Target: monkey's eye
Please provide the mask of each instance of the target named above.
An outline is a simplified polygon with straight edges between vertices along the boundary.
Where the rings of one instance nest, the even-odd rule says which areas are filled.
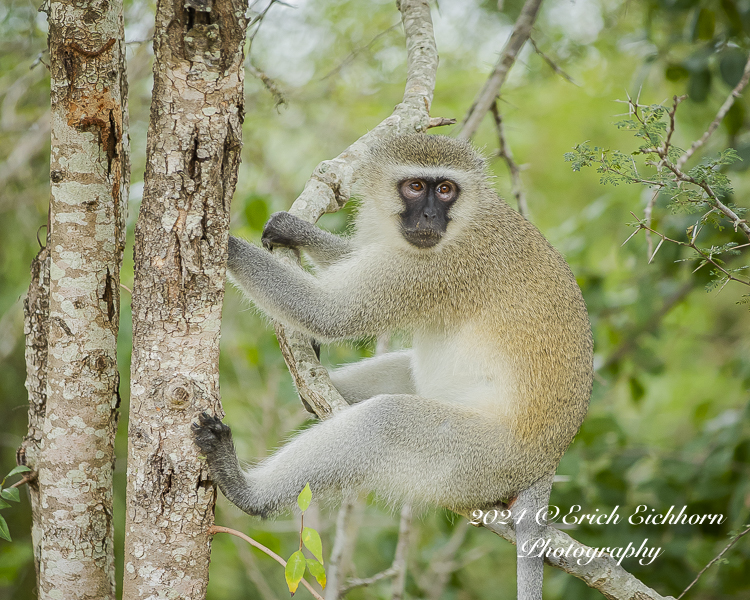
[[[455,185],[451,182],[445,181],[437,185],[436,190],[436,194],[439,199],[443,201],[449,201],[453,199],[455,195],[456,191]]]
[[[424,194],[426,187],[423,181],[419,180],[406,180],[401,186],[401,191],[403,196],[407,199],[415,199],[419,198]]]

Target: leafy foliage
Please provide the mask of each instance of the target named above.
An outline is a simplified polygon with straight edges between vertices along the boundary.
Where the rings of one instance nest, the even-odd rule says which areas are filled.
[[[723,168],[742,160],[734,149],[728,148],[719,151],[717,156],[705,160],[686,172],[682,170],[681,159],[686,152],[672,143],[672,138],[675,133],[675,114],[683,98],[674,97],[674,105],[670,108],[660,104],[642,105],[629,98],[627,102],[630,118],[619,121],[615,124],[618,129],[632,132],[640,142],[639,148],[628,153],[591,146],[587,143],[579,144],[563,156],[576,172],[585,167],[596,167],[597,173],[601,174],[600,183],[614,185],[622,183],[643,185],[653,193],[652,202],[661,197],[667,199],[667,208],[674,213],[683,212],[689,214],[702,213],[696,222],[687,229],[684,242],[675,240],[651,229],[651,217],[637,223],[638,231],[644,229],[659,236],[662,240],[651,256],[652,260],[664,241],[688,247],[694,252],[691,259],[698,261],[697,270],[708,264],[715,266],[710,272],[713,279],[705,286],[708,291],[723,288],[730,280],[750,285],[750,280],[743,276],[749,265],[729,267],[720,256],[740,256],[739,243],[732,241],[706,248],[697,247],[696,241],[704,225],[708,224],[721,231],[725,229],[729,220],[732,233],[741,223],[747,208],[737,206],[727,200],[735,193]]]

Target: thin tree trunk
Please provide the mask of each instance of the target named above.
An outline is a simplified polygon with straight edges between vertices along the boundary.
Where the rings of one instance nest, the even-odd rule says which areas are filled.
[[[27,342],[27,385],[30,400],[28,433],[18,457],[38,472],[38,480],[30,486],[33,518],[32,532],[40,598],[91,599],[115,599],[115,583],[112,511],[112,480],[115,438],[119,402],[116,345],[119,322],[119,276],[124,244],[129,168],[122,4],[117,0],[108,3],[53,1],[49,4],[49,41],[51,84],[51,193],[47,243],[32,266],[32,280],[25,306]]]
[[[240,156],[243,109],[243,69],[247,3],[241,0],[159,0],[154,38],[154,88],[148,137],[144,197],[136,229],[133,305],[133,344],[129,435],[124,598],[161,598],[166,591],[184,600],[205,597],[211,541],[206,529],[213,523],[215,493],[191,436],[190,425],[197,411],[221,412],[218,369],[220,321],[224,290],[230,203],[235,187]]]

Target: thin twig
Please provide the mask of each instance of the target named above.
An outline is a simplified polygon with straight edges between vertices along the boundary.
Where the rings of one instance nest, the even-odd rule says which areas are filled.
[[[351,578],[347,581],[347,585],[341,589],[341,596],[343,596],[354,588],[371,585],[381,580],[393,577],[397,574],[397,570],[390,566],[389,568],[369,578]]]
[[[640,229],[642,229],[650,231],[659,237],[664,241],[667,241],[682,246],[688,247],[692,249],[701,256],[701,258],[712,265],[723,273],[730,280],[750,286],[750,281],[741,279],[734,276],[712,258],[713,254],[707,254],[694,244],[694,239],[689,242],[685,242],[673,239],[668,237],[664,234],[649,227],[633,213],[630,214],[638,221]]]
[[[443,594],[445,588],[451,576],[460,566],[455,559],[456,554],[463,543],[469,529],[466,523],[461,523],[455,527],[448,542],[433,554],[426,569],[418,574],[418,584],[429,600],[438,600]]]
[[[489,112],[496,99],[507,76],[525,42],[528,40],[542,2],[542,0],[526,0],[512,31],[511,35],[493,71],[465,117],[457,137],[463,139],[469,139],[473,137],[485,115]]]
[[[208,528],[208,533],[211,535],[221,532],[236,536],[242,539],[275,560],[284,567],[286,567],[286,561],[281,557],[265,546],[241,532],[230,528],[216,525],[213,525]],[[304,578],[300,581],[317,600],[325,600],[312,587]]]
[[[245,65],[245,68],[255,77],[261,81],[266,88],[272,95],[274,97],[275,103],[274,107],[277,108],[282,105],[287,104],[285,97],[273,79],[272,79],[248,60]]]
[[[363,506],[362,498],[356,496],[348,496],[343,502],[339,510],[336,523],[336,531],[332,548],[326,571],[327,578],[326,593],[326,600],[338,600],[341,596],[341,586],[350,566],[350,559],[356,537]]]
[[[10,486],[8,488],[17,488],[21,486],[32,482],[36,480],[38,475],[36,471],[32,471],[27,473],[18,481]]]
[[[684,165],[693,155],[708,139],[717,128],[732,106],[737,98],[739,98],[743,90],[750,80],[750,56],[744,68],[742,77],[720,108],[716,116],[700,139],[696,140],[686,152],[677,160],[676,165],[677,169],[681,170]]]
[[[574,85],[580,87],[578,83],[574,81],[572,77],[569,75],[547,55],[539,48],[533,37],[529,36],[529,41],[532,45],[536,53],[552,68],[554,72],[558,74],[563,78]]]
[[[679,600],[696,584],[705,571],[711,567],[716,562],[741,538],[750,532],[750,526],[735,536],[734,536],[727,546],[703,568],[694,579],[676,599]]]
[[[520,169],[515,161],[510,147],[505,137],[502,116],[498,110],[497,101],[495,101],[491,108],[499,141],[498,155],[504,159],[510,172],[512,184],[512,193],[516,200],[519,213],[526,218],[529,218],[529,213],[520,173]]]
[[[393,561],[392,568],[396,569],[396,573],[392,582],[392,600],[402,600],[405,591],[407,564],[407,554],[410,536],[412,511],[410,504],[405,504],[402,508],[399,527],[399,533]]]
[[[251,45],[260,28],[260,25],[267,14],[274,4],[278,4],[286,6],[291,8],[295,8],[295,7],[279,0],[270,0],[269,4],[258,14],[253,18],[247,26],[247,29],[255,25],[258,25],[252,33],[248,37],[248,44]]]

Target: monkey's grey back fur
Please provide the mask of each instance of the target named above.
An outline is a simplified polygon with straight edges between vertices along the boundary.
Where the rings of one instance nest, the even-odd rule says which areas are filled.
[[[438,136],[412,135],[388,138],[375,147],[359,174],[357,193],[361,200],[351,239],[337,238],[285,213],[274,214],[264,233],[264,244],[302,248],[319,265],[314,274],[281,262],[270,252],[231,237],[228,268],[235,282],[271,317],[323,341],[378,335],[404,329],[413,335],[413,349],[364,360],[332,372],[332,381],[352,406],[305,432],[246,474],[239,471],[227,427],[204,418],[195,437],[208,458],[211,473],[227,497],[249,513],[267,515],[290,506],[308,481],[315,497],[342,490],[374,490],[387,499],[436,504],[459,511],[490,507],[504,499],[535,508],[546,507],[553,473],[586,414],[592,382],[592,337],[582,295],[566,262],[533,225],[506,204],[491,188],[484,161],[467,142]],[[538,562],[526,562],[524,579],[537,579],[542,568]],[[542,594],[540,581],[531,584],[526,598]],[[540,528],[517,527],[527,538]]]

